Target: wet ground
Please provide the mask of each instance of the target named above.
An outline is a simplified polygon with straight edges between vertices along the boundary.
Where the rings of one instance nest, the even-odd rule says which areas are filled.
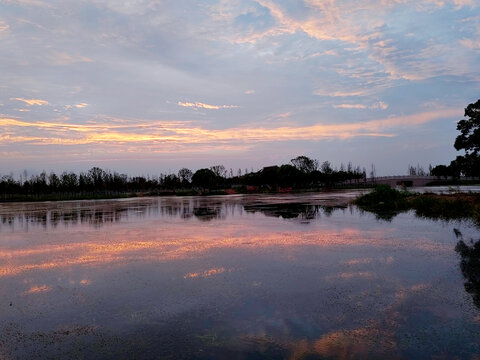
[[[351,192],[294,195],[148,198],[96,201],[0,204],[0,359],[289,359],[480,359],[480,308],[476,252],[454,251],[461,238],[468,245],[480,238],[480,231],[469,223],[435,221],[415,218],[412,213],[399,214],[388,223],[347,203],[359,193]],[[462,260],[472,266],[465,271]]]

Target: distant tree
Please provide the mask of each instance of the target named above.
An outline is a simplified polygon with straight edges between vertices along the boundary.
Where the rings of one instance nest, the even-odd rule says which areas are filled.
[[[51,172],[48,176],[48,182],[50,189],[50,191],[58,191],[58,190],[60,186],[60,180],[57,175],[53,172]]]
[[[193,173],[190,169],[186,168],[183,168],[178,171],[178,177],[182,183],[190,183],[193,175]]]
[[[424,169],[423,166],[422,166],[419,164],[417,164],[417,175],[420,176],[425,176],[426,174]]]
[[[324,161],[321,166],[321,172],[325,174],[329,174],[333,173],[333,170],[329,161]]]
[[[372,162],[371,166],[370,177],[373,179],[377,178],[376,177],[376,169],[374,164]]]
[[[293,187],[297,186],[304,181],[305,173],[296,167],[288,164],[284,164],[278,168],[278,181],[281,186],[293,186]]]
[[[411,176],[415,176],[417,175],[416,168],[414,166],[410,165],[409,164],[408,170],[408,174]]]
[[[349,161],[347,167],[347,171],[348,173],[352,173],[353,171],[353,166],[351,161]]]
[[[308,174],[312,172],[313,171],[317,170],[319,165],[317,160],[308,158],[309,157],[303,156],[299,156],[291,160],[291,162],[295,168],[306,174]]]
[[[104,171],[101,169],[97,167],[93,167],[93,168],[89,170],[88,175],[93,186],[95,191],[101,190],[103,189],[104,181]]]
[[[218,178],[217,174],[210,169],[203,168],[205,169],[200,169],[195,172],[192,177],[192,181],[193,185],[198,187],[211,189],[218,185]]]
[[[449,167],[445,165],[439,165],[434,167],[433,167],[430,173],[432,176],[443,177],[447,178],[447,177],[451,175],[451,171]]]
[[[224,165],[213,165],[215,166],[211,166],[210,169],[216,175],[220,177],[225,177],[227,171]]]
[[[167,189],[175,189],[181,186],[181,181],[179,177],[178,177],[174,174],[170,174],[166,176],[165,176],[163,180],[163,186]]]
[[[69,191],[71,192],[75,190],[75,189],[78,185],[78,179],[76,174],[75,173],[71,173],[63,172],[61,175],[60,180],[63,191]]]

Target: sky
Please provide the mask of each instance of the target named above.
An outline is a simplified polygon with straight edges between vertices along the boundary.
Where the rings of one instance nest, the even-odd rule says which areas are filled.
[[[464,107],[480,98],[480,1],[476,0],[187,0],[0,0],[0,174],[48,171],[84,171],[94,166],[135,175],[175,172],[184,166],[193,170],[218,164],[235,169],[259,169],[265,166],[287,163],[296,156],[304,155],[339,166],[349,162],[369,169],[375,164],[377,175],[406,174],[410,165],[447,164],[458,155],[453,146],[457,121],[463,118]]]

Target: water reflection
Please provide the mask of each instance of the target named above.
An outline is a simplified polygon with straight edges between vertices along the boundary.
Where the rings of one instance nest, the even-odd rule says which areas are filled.
[[[160,217],[166,218],[171,217],[189,219],[193,217],[202,221],[206,221],[223,218],[227,215],[239,210],[242,204],[224,202],[217,200],[196,198],[186,199],[145,198],[139,200],[95,201],[46,203],[0,204],[0,229],[5,228],[21,230],[27,230],[31,227],[41,227],[45,229],[51,229],[60,226],[91,225],[98,228],[103,225],[116,223],[130,219]]]
[[[260,212],[268,216],[279,217],[286,219],[299,219],[307,222],[321,215],[330,216],[336,209],[345,209],[353,196],[339,197],[329,201],[322,199],[306,202],[297,202],[296,198],[286,197],[277,198],[269,196],[246,197],[238,196],[236,197],[218,197],[152,198],[94,201],[0,204],[0,231],[5,229],[28,230],[33,227],[40,227],[46,229],[54,229],[60,226],[90,225],[94,227],[142,218],[180,218],[186,220],[194,218],[203,222],[207,221],[224,219],[228,216],[237,216],[245,211],[252,213]],[[318,204],[319,201],[327,204]]]
[[[458,229],[454,229],[455,236],[460,239],[457,244],[455,250],[460,254],[461,258],[460,268],[465,279],[464,287],[467,292],[471,294],[474,303],[480,310],[480,239],[476,241],[470,239],[470,244],[464,243],[462,234]]]
[[[355,207],[346,207],[331,197],[325,199],[302,197],[240,197],[134,199],[115,201],[15,204],[0,207],[0,213],[13,220],[2,227],[0,237],[0,359],[150,359],[154,358],[191,359],[378,359],[442,358],[475,359],[480,355],[480,314],[465,293],[455,248],[460,241],[452,235],[453,225],[415,218],[412,213],[399,215],[390,222],[376,221],[373,215],[360,216]],[[462,257],[462,271],[469,284],[466,289],[478,299],[478,242],[470,245],[462,242],[457,248]],[[469,238],[478,230],[456,223],[458,236]]]
[[[313,205],[306,203],[282,203],[278,204],[261,204],[247,205],[243,208],[248,212],[260,212],[266,215],[266,216],[279,217],[286,219],[300,218],[306,221],[315,219],[322,214],[328,217],[332,214],[332,212],[338,209],[346,209],[347,205],[328,206],[326,205]]]

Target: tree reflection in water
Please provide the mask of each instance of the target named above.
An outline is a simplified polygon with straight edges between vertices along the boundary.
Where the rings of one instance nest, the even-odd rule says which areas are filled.
[[[275,204],[267,204],[245,205],[244,208],[247,212],[260,212],[267,216],[276,217],[280,217],[286,219],[292,219],[299,218],[305,221],[312,220],[323,214],[328,217],[331,216],[334,211],[338,209],[345,209],[347,206],[336,206],[314,205],[302,203],[279,203]]]
[[[455,229],[454,230],[455,235],[460,239],[457,244],[455,250],[460,254],[461,258],[460,268],[465,279],[466,280],[464,284],[465,290],[472,295],[474,304],[480,309],[480,239],[476,241],[472,239],[470,240],[470,244],[464,243],[462,234],[459,230]]]

